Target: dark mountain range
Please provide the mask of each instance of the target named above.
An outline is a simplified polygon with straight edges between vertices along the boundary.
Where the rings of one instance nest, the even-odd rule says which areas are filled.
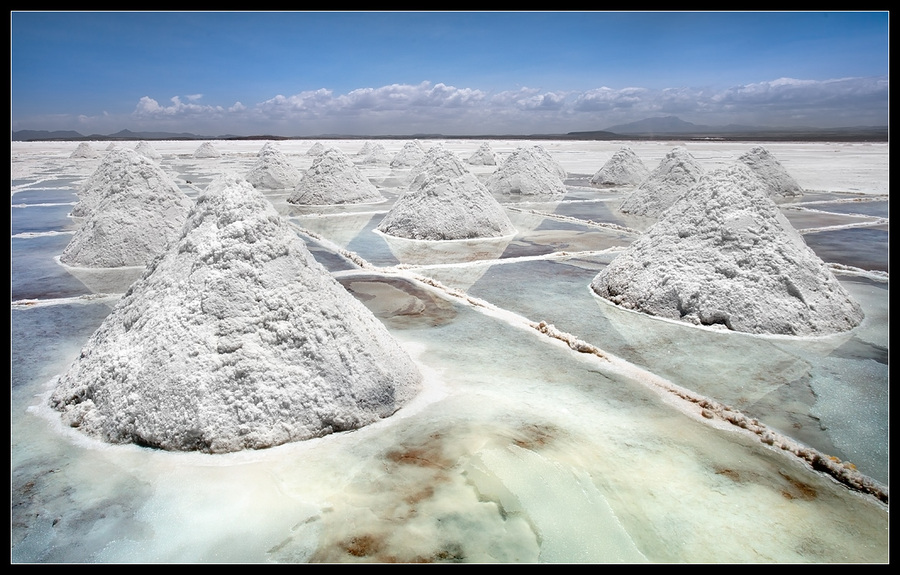
[[[126,129],[110,135],[94,135],[85,136],[73,131],[20,130],[12,132],[12,141],[87,141],[150,140],[205,140],[342,139],[500,139],[511,140],[522,139],[545,140],[644,140],[679,139],[775,141],[888,141],[888,126],[865,126],[834,128],[783,128],[736,125],[714,126],[700,125],[685,121],[673,116],[646,119],[630,123],[613,126],[602,130],[571,132],[564,134],[496,135],[453,135],[431,134],[393,135],[366,135],[334,134],[301,137],[266,135],[238,136],[234,135],[206,136],[189,133],[149,132],[133,132]]]

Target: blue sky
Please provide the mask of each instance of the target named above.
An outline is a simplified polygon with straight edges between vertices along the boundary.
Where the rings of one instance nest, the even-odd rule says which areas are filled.
[[[599,129],[651,117],[672,115],[697,124],[831,127],[888,124],[888,11],[874,12],[226,12],[11,12],[11,129],[75,130],[85,135],[114,133],[120,130],[187,132],[208,136],[268,134],[290,136],[333,134],[374,135],[428,133],[460,135],[560,133]]]

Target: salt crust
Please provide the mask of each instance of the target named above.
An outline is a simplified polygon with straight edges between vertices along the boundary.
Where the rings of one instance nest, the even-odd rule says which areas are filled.
[[[374,184],[371,183],[345,154],[337,148],[331,147],[316,156],[311,166],[303,175],[302,179],[287,199],[289,203],[301,205],[325,205],[371,203],[381,202],[385,200]]]
[[[740,161],[706,175],[660,216],[658,221],[621,253],[593,279],[591,287],[597,294],[621,306],[653,315],[700,325],[718,326],[739,332],[804,336],[823,335],[847,331],[860,324],[863,318],[861,307],[835,278],[829,268],[807,245],[767,193],[767,187],[753,171]]]
[[[519,147],[489,176],[485,184],[489,191],[495,194],[508,195],[538,195],[544,197],[562,197],[567,191],[563,180],[566,176],[566,172],[556,160],[540,145],[535,145],[528,147]]]
[[[514,234],[515,230],[504,209],[488,190],[454,153],[436,145],[427,152],[424,159],[411,171],[409,188],[396,202],[377,228],[381,233],[410,239],[433,240],[446,240],[501,237]]]
[[[172,178],[157,164],[131,149],[115,148],[107,154],[80,191],[78,203],[73,207],[72,214],[85,218],[60,257],[60,263],[81,267],[107,267],[144,266],[165,250],[168,244],[180,234],[192,202],[178,187]]]
[[[264,448],[367,425],[390,415],[415,396],[421,387],[421,376],[415,364],[374,315],[341,286],[312,256],[289,223],[241,176],[225,175],[217,177],[196,201],[179,240],[135,282],[83,348],[81,355],[59,379],[49,403],[62,413],[63,421],[90,435],[112,443],[131,443],[171,450],[197,450],[214,453]]]

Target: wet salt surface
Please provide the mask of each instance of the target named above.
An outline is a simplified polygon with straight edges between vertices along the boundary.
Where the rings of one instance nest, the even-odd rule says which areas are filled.
[[[67,270],[55,262],[71,235],[12,238],[12,300],[38,300],[12,307],[11,555],[14,562],[292,562],[321,561],[618,562],[886,562],[888,557],[888,506],[843,485],[731,424],[706,419],[653,383],[659,378],[729,405],[786,436],[857,467],[874,480],[888,485],[888,282],[877,277],[838,275],[866,312],[866,321],[850,333],[822,338],[759,337],[690,327],[622,310],[592,295],[588,283],[635,236],[563,218],[622,224],[612,202],[585,202],[592,192],[578,188],[560,202],[506,205],[519,234],[499,242],[394,242],[373,231],[390,205],[291,212],[280,193],[269,194],[274,205],[295,225],[315,256],[409,348],[427,376],[429,386],[418,400],[389,419],[360,430],[262,451],[214,456],[100,444],[62,426],[43,401],[55,375],[64,369],[116,301],[91,295],[126,291],[136,272]],[[871,180],[871,193],[887,193],[887,148],[836,144],[772,145],[769,149],[805,188],[838,150],[849,158],[839,171],[854,187]],[[868,262],[887,262],[887,225],[809,233],[803,237],[824,258],[867,270]],[[592,174],[622,145],[614,142],[559,143],[546,147],[571,172]],[[185,160],[197,142],[155,142],[163,166],[194,186],[217,171],[216,160]],[[68,162],[42,152],[39,144],[15,145],[13,156],[37,171],[71,180]],[[629,363],[611,362],[575,351],[527,326],[543,320]],[[251,166],[261,141],[217,144],[229,166]],[[698,144],[695,157],[710,164],[741,155],[740,144]],[[33,207],[13,211],[13,225],[53,230],[53,218]],[[361,167],[378,186],[397,185],[403,172],[376,165]],[[634,150],[651,167],[672,147],[664,143],[641,143]],[[313,161],[303,155],[313,142],[279,142],[301,170]],[[858,225],[860,218],[827,214],[803,227]],[[468,158],[480,141],[446,141],[445,146]],[[348,250],[383,270],[361,270],[341,255]],[[515,141],[491,144],[501,158],[515,149]],[[839,236],[820,252],[815,243],[824,233]],[[430,277],[458,292],[436,289],[416,279]],[[345,153],[354,154],[364,142],[340,142]],[[71,220],[56,216],[56,230],[73,229]],[[489,306],[474,305],[455,294],[464,293]],[[396,153],[405,142],[396,140],[385,147]]]

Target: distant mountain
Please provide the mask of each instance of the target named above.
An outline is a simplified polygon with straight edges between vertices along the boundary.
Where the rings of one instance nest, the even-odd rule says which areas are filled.
[[[619,134],[639,135],[662,134],[688,134],[766,131],[772,129],[732,124],[724,126],[716,126],[700,125],[685,121],[673,116],[646,118],[635,122],[608,127],[604,130]],[[809,130],[804,127],[804,131]]]
[[[35,130],[12,131],[12,141],[42,140],[67,140],[82,139],[86,137],[75,131],[57,131]]]

